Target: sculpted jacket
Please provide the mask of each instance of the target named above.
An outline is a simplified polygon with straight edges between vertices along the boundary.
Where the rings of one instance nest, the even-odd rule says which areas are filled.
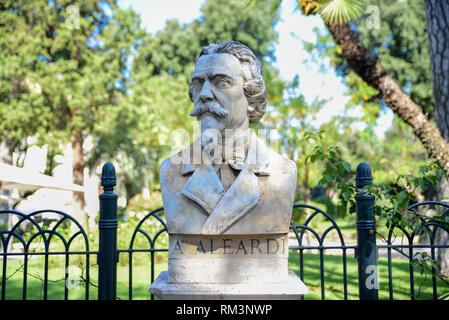
[[[167,159],[162,164],[160,170],[160,179],[162,196],[169,234],[200,234],[207,235],[230,234],[265,234],[288,233],[291,217],[297,178],[296,164],[284,156],[278,154],[267,147],[263,141],[258,138],[254,132],[250,131],[250,137],[247,154],[242,170],[226,192],[212,164],[197,164],[193,161],[195,144]]]

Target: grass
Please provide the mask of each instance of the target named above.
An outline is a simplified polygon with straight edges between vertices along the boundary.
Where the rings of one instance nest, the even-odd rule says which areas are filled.
[[[141,300],[150,299],[149,289],[151,281],[151,267],[149,254],[144,253],[133,253],[132,291],[133,299]],[[49,264],[47,298],[50,300],[60,300],[64,299],[65,280],[64,281],[65,270],[65,266],[63,257],[49,257]],[[44,258],[36,256],[28,261],[27,294],[27,299],[32,300],[42,300],[44,292],[43,282],[44,276]],[[7,263],[6,300],[22,300],[23,276],[23,259],[9,259]],[[128,254],[120,254],[120,262],[117,266],[117,297],[126,301],[129,297],[129,277]],[[86,295],[84,282],[78,280],[77,276],[83,270],[79,266],[79,261],[85,262],[84,257],[74,257],[73,260],[75,262],[69,272],[75,281],[71,280],[71,286],[68,297],[69,300],[84,300]],[[91,257],[90,270],[90,277],[89,296],[89,300],[96,300],[98,296],[98,267],[95,263],[95,257]],[[167,270],[167,253],[159,253],[160,257],[156,261],[154,265],[154,278],[162,271]],[[83,278],[85,278],[85,272],[83,272]],[[2,264],[2,260],[0,260],[0,267]]]
[[[343,260],[342,256],[324,255],[323,265],[324,267],[324,277],[325,299],[334,300],[344,300],[343,271]],[[321,299],[320,258],[319,254],[304,254],[304,282],[309,289],[309,293],[304,298],[308,300],[317,300]],[[393,299],[398,300],[410,300],[410,281],[409,264],[407,260],[392,258],[393,288]],[[349,300],[358,300],[358,267],[356,259],[347,254],[347,291]],[[433,298],[432,293],[432,279],[430,274],[421,275],[416,270],[414,274],[415,295],[415,299],[422,300],[428,300]],[[378,262],[379,290],[379,299],[384,300],[389,298],[388,269],[388,259],[379,257]],[[299,276],[299,254],[291,252],[289,258],[289,269],[296,272]],[[438,296],[449,292],[449,287],[440,280],[437,280]]]
[[[324,276],[325,298],[333,300],[344,300],[342,256],[324,255]],[[151,274],[149,254],[144,253],[133,253],[133,299],[150,299],[149,289]],[[308,300],[321,300],[320,256],[316,254],[304,253],[304,281],[310,292],[304,297]],[[409,300],[410,296],[409,264],[407,260],[392,259],[394,299]],[[63,257],[50,257],[49,266],[48,299],[57,300],[64,298],[64,262]],[[29,261],[28,272],[27,299],[43,299],[43,277],[44,273],[43,266],[43,257],[36,257]],[[6,288],[6,299],[22,299],[23,271],[20,267],[21,260],[8,260]],[[121,254],[117,272],[117,297],[124,300],[128,299],[129,283],[128,254]],[[348,300],[358,300],[358,294],[357,261],[348,254],[347,261]],[[422,276],[415,271],[415,294],[417,299],[432,299],[432,283],[430,275]],[[379,270],[379,299],[389,299],[388,282],[388,270],[387,259],[381,257],[378,262]],[[69,300],[80,300],[85,298],[85,288],[83,282],[76,286],[76,282],[72,282],[73,287],[69,291]],[[156,259],[154,276],[167,269],[167,253],[158,253],[159,257]],[[299,254],[291,251],[289,259],[289,269],[299,274]],[[98,269],[93,258],[91,258],[91,283],[98,284]],[[438,295],[449,292],[449,288],[438,280]],[[98,292],[96,286],[90,286],[90,299],[97,299]],[[74,257],[72,261],[77,261]]]

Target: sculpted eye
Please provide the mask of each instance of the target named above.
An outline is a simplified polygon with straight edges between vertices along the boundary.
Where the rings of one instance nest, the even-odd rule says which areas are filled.
[[[191,86],[193,90],[201,90],[202,86],[204,82],[204,80],[199,78],[193,78],[191,82]]]
[[[219,76],[214,78],[214,82],[215,86],[219,87],[220,88],[226,88],[230,86],[231,84],[231,82],[225,77],[224,77]]]

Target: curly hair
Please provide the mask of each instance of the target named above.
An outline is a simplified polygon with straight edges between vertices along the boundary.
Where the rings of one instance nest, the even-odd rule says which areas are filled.
[[[243,89],[248,102],[248,106],[249,122],[258,122],[265,112],[267,101],[267,95],[260,62],[250,48],[237,41],[229,41],[218,44],[211,44],[202,48],[195,61],[196,63],[201,56],[212,54],[217,54],[224,53],[229,54],[235,57],[240,61],[241,67],[241,72],[244,79],[244,84]],[[189,88],[189,95],[192,100],[192,95],[191,88]]]

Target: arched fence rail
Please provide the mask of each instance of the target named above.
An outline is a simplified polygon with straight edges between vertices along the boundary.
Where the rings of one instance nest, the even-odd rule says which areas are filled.
[[[131,235],[128,248],[117,248],[117,230],[119,226],[117,215],[117,195],[114,191],[116,180],[115,169],[111,163],[106,163],[103,168],[101,181],[104,191],[100,196],[100,215],[98,225],[98,250],[93,250],[88,235],[79,222],[67,213],[55,210],[40,210],[26,214],[16,210],[0,210],[0,215],[14,216],[14,222],[8,230],[0,230],[1,300],[6,300],[8,287],[8,260],[19,257],[24,260],[21,268],[22,274],[21,300],[29,299],[28,289],[29,279],[29,259],[36,256],[43,257],[43,277],[39,279],[42,283],[41,298],[46,301],[48,297],[49,274],[52,270],[48,258],[56,256],[63,257],[65,269],[64,282],[64,299],[68,301],[71,288],[69,270],[73,256],[83,257],[83,266],[84,300],[92,299],[91,289],[98,286],[98,297],[93,297],[102,300],[117,300],[117,265],[121,256],[127,257],[128,261],[127,285],[128,289],[127,299],[133,300],[133,256],[137,253],[146,253],[150,255],[149,268],[150,278],[145,285],[148,289],[155,278],[155,254],[168,252],[168,246],[160,247],[157,243],[159,239],[167,234],[167,225],[161,216],[164,208],[159,208],[150,212],[141,218]],[[351,243],[345,241],[342,230],[329,214],[318,208],[304,204],[293,204],[293,210],[303,210],[304,222],[301,224],[291,223],[289,245],[290,259],[295,259],[298,255],[298,276],[307,284],[309,280],[306,276],[307,252],[315,252],[319,257],[312,269],[319,271],[319,284],[318,289],[322,300],[326,299],[326,274],[341,274],[342,298],[346,300],[355,293],[348,292],[349,278],[355,276],[348,271],[348,261],[355,256],[357,263],[358,299],[363,300],[379,300],[378,288],[378,252],[384,252],[387,259],[388,299],[395,299],[393,253],[399,253],[408,259],[408,270],[410,282],[409,296],[412,300],[416,298],[415,271],[415,253],[424,251],[429,252],[428,257],[432,260],[436,259],[438,250],[449,249],[449,243],[438,243],[438,232],[449,232],[443,224],[421,221],[427,233],[426,243],[416,243],[417,234],[408,232],[399,226],[390,226],[385,244],[377,244],[373,210],[374,196],[366,192],[364,187],[372,183],[371,171],[367,163],[361,163],[356,170],[356,184],[359,191],[355,197],[357,214],[355,226],[358,241]],[[407,210],[415,213],[427,207],[439,212],[443,220],[449,213],[449,204],[431,201],[412,204]],[[331,251],[338,252],[337,257],[340,262],[337,270],[326,270],[326,252]],[[431,268],[432,288],[432,299],[438,299],[441,294],[438,287],[438,269],[432,264]],[[151,233],[145,231],[144,224],[155,220],[161,228]],[[97,284],[93,283],[90,263],[96,259],[98,267]],[[315,230],[314,221],[320,221],[327,226],[325,230]],[[58,240],[64,250],[52,250],[52,244]],[[145,244],[143,248],[138,248],[136,237],[143,237]],[[399,233],[406,243],[396,241]],[[38,242],[40,251],[32,247]],[[148,291],[148,298],[155,298]],[[449,282],[444,290],[449,291]],[[13,241],[15,250],[11,250]]]

